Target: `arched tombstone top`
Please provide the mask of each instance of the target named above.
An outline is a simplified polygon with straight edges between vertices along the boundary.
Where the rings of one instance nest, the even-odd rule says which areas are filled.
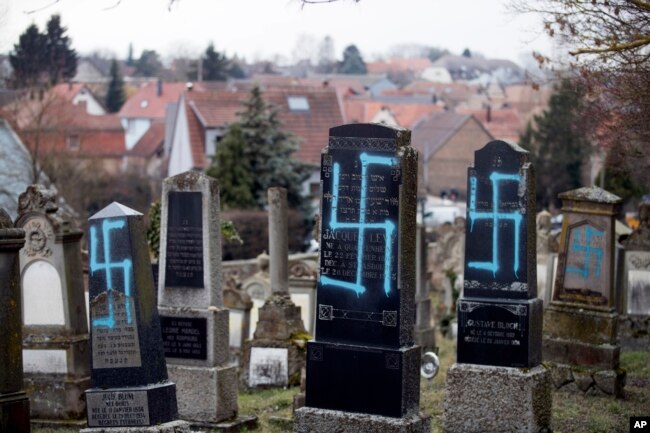
[[[74,234],[81,235],[71,215],[69,215],[60,208],[58,204],[58,199],[55,191],[38,184],[34,184],[29,186],[19,197],[18,217],[16,221],[16,226],[24,226],[30,218],[36,215],[41,215],[48,220],[51,227],[56,235],[65,235],[70,233]]]
[[[491,171],[497,169],[504,172],[518,172],[525,164],[529,162],[529,152],[514,143],[501,140],[495,140],[488,143],[482,148],[475,151],[475,158],[474,167],[479,172],[486,170]]]

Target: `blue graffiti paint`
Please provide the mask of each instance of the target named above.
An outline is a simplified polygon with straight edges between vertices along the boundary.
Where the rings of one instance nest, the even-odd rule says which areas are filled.
[[[383,222],[377,223],[367,223],[366,218],[368,185],[367,184],[368,172],[370,165],[396,166],[399,162],[397,158],[368,155],[366,152],[360,154],[361,168],[361,179],[359,217],[358,223],[344,223],[338,221],[339,186],[340,180],[340,165],[336,162],[333,168],[333,179],[332,188],[333,192],[329,226],[332,230],[345,229],[358,229],[357,248],[357,266],[356,279],[354,283],[343,281],[325,276],[321,276],[321,285],[337,286],[354,292],[359,296],[366,292],[366,287],[362,284],[363,254],[365,242],[365,230],[384,230],[385,236],[384,267],[384,293],[388,297],[391,291],[392,245],[392,240],[396,227],[395,223],[387,219]]]
[[[576,273],[580,274],[584,279],[589,278],[590,274],[589,264],[590,264],[592,255],[594,256],[596,265],[595,268],[595,276],[600,278],[603,252],[602,247],[592,247],[591,244],[592,237],[596,236],[600,237],[604,237],[604,232],[594,229],[590,226],[586,226],[584,231],[585,233],[585,241],[584,245],[580,245],[580,231],[576,229],[576,234],[572,246],[572,250],[576,252],[584,252],[584,260],[582,268],[567,266],[566,272]]]
[[[108,294],[108,316],[93,318],[92,325],[96,327],[102,327],[113,328],[116,323],[115,319],[113,293],[114,289],[113,280],[113,269],[121,269],[123,273],[123,278],[127,323],[132,324],[130,304],[131,286],[131,276],[132,262],[129,258],[119,262],[111,262],[111,252],[110,231],[124,228],[125,224],[125,219],[111,220],[106,219],[102,223],[102,232],[103,242],[104,262],[100,264],[97,260],[97,252],[98,244],[96,226],[91,226],[90,231],[90,269],[91,273],[103,270],[105,271],[106,286]]]
[[[477,181],[476,177],[470,177],[470,209],[469,213],[470,223],[470,231],[473,231],[475,221],[485,219],[491,219],[493,232],[492,247],[492,260],[489,262],[469,262],[468,266],[472,268],[491,271],[495,277],[499,267],[499,222],[503,220],[514,222],[514,257],[513,272],[518,278],[519,262],[520,234],[520,227],[523,217],[521,213],[517,212],[499,212],[499,187],[501,182],[512,181],[521,182],[521,176],[517,174],[506,174],[494,172],[490,176],[492,186],[493,204],[491,212],[476,212]]]

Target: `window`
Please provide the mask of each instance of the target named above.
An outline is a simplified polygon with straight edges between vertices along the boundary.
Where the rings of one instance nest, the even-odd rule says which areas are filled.
[[[79,150],[80,146],[80,137],[77,135],[68,135],[67,138],[66,143],[68,151],[69,150],[75,151]]]
[[[290,111],[309,111],[309,104],[307,98],[304,96],[288,96],[287,100]]]

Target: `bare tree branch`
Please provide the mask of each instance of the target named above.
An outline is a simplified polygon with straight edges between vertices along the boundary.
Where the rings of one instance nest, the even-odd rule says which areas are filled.
[[[42,7],[31,10],[24,10],[23,13],[28,14],[33,14],[40,11],[44,10],[58,3],[59,3],[60,0],[53,0],[52,2]]]

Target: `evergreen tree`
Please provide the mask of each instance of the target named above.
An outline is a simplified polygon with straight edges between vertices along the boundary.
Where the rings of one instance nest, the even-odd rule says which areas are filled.
[[[205,54],[202,57],[202,68],[203,80],[210,81],[225,81],[229,75],[229,71],[231,67],[230,62],[224,54],[216,51],[213,43],[210,43],[206,50]]]
[[[533,118],[534,126],[529,123],[524,133],[520,138],[520,145],[530,151],[530,158],[534,165],[537,176],[537,205],[539,209],[551,205],[559,206],[557,195],[561,192],[581,187],[581,176],[583,164],[590,152],[591,146],[584,128],[580,125],[584,108],[583,96],[585,91],[573,81],[565,79],[556,88],[550,99],[548,109]]]
[[[106,97],[106,104],[107,110],[111,113],[118,112],[125,101],[126,98],[124,88],[124,83],[119,71],[119,67],[117,62],[114,58],[111,63],[110,74],[111,79],[110,81]]]
[[[471,58],[472,57],[471,50],[470,52],[469,48],[465,48],[462,53],[462,56],[467,58]]]
[[[344,74],[367,74],[367,69],[365,63],[358,48],[354,45],[350,45],[346,47],[343,53],[343,59],[339,66],[338,72]]]
[[[158,54],[155,50],[143,50],[143,51],[140,57],[137,61],[135,66],[136,68],[135,75],[139,76],[148,77],[154,77],[159,74],[163,67]]]
[[[303,207],[304,203],[301,193],[301,184],[309,177],[310,166],[290,158],[298,148],[298,142],[292,135],[282,130],[278,117],[278,111],[264,101],[259,86],[253,86],[250,95],[243,103],[245,108],[239,115],[239,120],[231,124],[217,147],[216,157],[208,173],[219,179],[223,192],[230,188],[236,189],[239,193],[222,195],[222,202],[229,207],[264,207],[268,187],[276,186],[287,188],[289,205],[295,208]],[[225,198],[236,194],[235,199]]]
[[[45,36],[40,33],[36,25],[32,24],[20,35],[18,44],[15,44],[13,52],[9,57],[10,62],[14,72],[13,85],[18,88],[35,86],[41,81],[41,77],[46,67],[46,43]]]
[[[47,23],[47,30],[45,35],[48,65],[47,68],[49,75],[50,84],[53,85],[59,82],[73,78],[76,73],[78,57],[75,50],[71,48],[71,40],[66,34],[66,28],[62,27],[59,15],[53,15]]]

